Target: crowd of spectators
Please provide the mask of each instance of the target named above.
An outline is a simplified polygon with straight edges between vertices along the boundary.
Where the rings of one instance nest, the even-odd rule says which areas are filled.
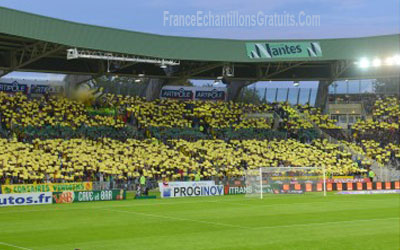
[[[351,158],[351,154],[339,150],[337,145],[331,144],[326,141],[315,140],[310,144],[305,144],[292,139],[286,140],[233,140],[228,142],[221,140],[200,140],[193,142],[182,140],[170,140],[164,143],[155,139],[140,140],[130,139],[123,141],[104,138],[100,140],[73,139],[69,140],[58,139],[44,140],[37,139],[32,143],[23,143],[16,140],[0,139],[0,182],[8,184],[47,182],[109,181],[113,179],[117,181],[132,181],[142,175],[151,178],[169,180],[180,180],[194,178],[195,174],[199,173],[202,179],[244,176],[244,170],[269,166],[277,167],[298,166],[324,166],[329,173],[336,175],[347,175],[360,169]]]
[[[382,165],[400,163],[400,144],[394,138],[399,135],[399,123],[400,109],[398,99],[377,100],[373,109],[374,114],[372,120],[360,121],[353,127],[354,138],[334,144],[316,137],[303,141],[302,137],[316,127],[325,131],[338,131],[335,121],[322,114],[321,110],[308,105],[291,106],[287,103],[253,104],[226,102],[182,101],[165,99],[148,102],[138,97],[107,94],[90,109],[78,101],[56,96],[48,96],[32,99],[22,94],[9,95],[0,92],[0,120],[4,137],[0,141],[0,183],[19,183],[93,181],[130,181],[141,176],[158,179],[191,179],[197,174],[204,179],[243,176],[246,169],[263,167],[306,166],[324,166],[331,175],[345,175],[366,171],[374,160]],[[339,145],[345,145],[370,160],[359,160]],[[159,137],[155,134],[167,130],[176,131],[177,137]],[[262,137],[259,131],[263,131],[269,135],[284,131],[285,137]],[[204,136],[184,138],[185,133],[192,135],[194,131]],[[37,131],[53,129],[53,133],[47,133],[45,137]],[[219,136],[225,130],[229,130],[231,137]],[[274,128],[274,122],[278,118],[278,126]],[[369,134],[376,136],[369,138]]]

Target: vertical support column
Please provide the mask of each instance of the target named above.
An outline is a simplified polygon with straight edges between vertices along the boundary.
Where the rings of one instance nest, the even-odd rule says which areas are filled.
[[[297,96],[297,100],[296,104],[299,105],[300,99],[300,94],[302,89],[300,87],[298,90]]]
[[[93,79],[93,76],[91,75],[66,75],[63,80],[65,83],[65,92],[66,96],[70,96],[72,93],[72,92],[78,85]]]
[[[227,84],[227,101],[233,101],[237,100],[239,96],[241,91],[245,86],[250,84],[250,82],[249,81],[239,80],[233,80],[225,84]]]
[[[161,90],[163,86],[167,83],[167,80],[165,79],[148,79],[147,85],[145,89],[144,88],[144,93],[142,94],[146,99],[146,101],[153,101],[159,98],[160,96]]]
[[[268,88],[265,88],[264,91],[264,103],[267,103],[267,92]]]
[[[286,98],[286,102],[290,103],[289,102],[289,97],[290,89],[292,88],[287,88]]]
[[[315,103],[315,107],[321,108],[323,111],[325,108],[328,96],[329,86],[332,82],[333,81],[319,81],[319,82],[316,99]]]

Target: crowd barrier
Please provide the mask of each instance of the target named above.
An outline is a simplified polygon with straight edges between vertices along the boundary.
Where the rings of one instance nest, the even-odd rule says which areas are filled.
[[[119,189],[117,190],[103,190],[81,191],[74,191],[52,192],[40,192],[20,193],[16,193],[0,194],[0,207],[11,206],[34,205],[60,204],[65,203],[88,202],[102,201],[126,200],[126,190]]]
[[[219,196],[224,195],[224,185],[216,185],[214,181],[194,181],[192,182],[173,182],[159,183],[159,187],[161,198],[189,197],[204,196]]]
[[[349,191],[378,190],[400,190],[400,181],[386,182],[369,182],[361,180],[357,182],[336,182],[326,181],[326,191]],[[280,189],[284,191],[292,191],[315,192],[323,192],[323,183],[294,183],[292,184],[280,184]],[[238,185],[225,185],[224,191],[225,195],[232,194],[245,194],[248,187],[241,183],[237,182]]]
[[[122,189],[118,190],[113,190],[91,191],[82,191],[74,192],[70,191],[62,192],[56,192],[52,194],[53,199],[53,203],[59,204],[66,203],[88,202],[101,201],[124,200],[126,199],[126,191]]]
[[[13,206],[34,205],[43,205],[52,204],[52,193],[50,192],[39,192],[35,193],[20,193],[4,194],[0,194],[0,207],[7,206]]]
[[[92,182],[78,182],[74,183],[54,183],[32,184],[19,184],[5,185],[1,185],[1,194],[21,193],[42,192],[52,192],[75,191],[89,191],[93,190],[93,186]]]

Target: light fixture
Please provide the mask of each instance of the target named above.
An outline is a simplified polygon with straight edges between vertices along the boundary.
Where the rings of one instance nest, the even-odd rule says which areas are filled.
[[[380,67],[381,65],[382,64],[380,59],[379,58],[375,58],[372,62],[372,66],[375,67]]]
[[[139,75],[138,73],[138,77],[144,77],[146,75],[144,73],[140,73]]]
[[[293,85],[294,87],[298,87],[300,85],[299,81],[294,81]]]
[[[395,63],[394,60],[394,58],[392,57],[388,57],[387,59],[386,57],[385,63],[386,65],[391,66]]]
[[[397,55],[393,57],[393,60],[395,64],[400,65],[400,55]]]
[[[154,64],[169,65],[173,66],[180,65],[180,60],[174,60],[158,58],[141,57],[127,54],[108,53],[108,52],[88,50],[83,50],[75,48],[67,49],[67,60],[77,59],[81,58],[86,59],[91,59],[104,60],[116,62],[128,62],[147,63]]]
[[[136,84],[137,83],[141,82],[141,79],[135,79]]]
[[[366,58],[362,58],[359,62],[358,64],[360,68],[369,68],[370,64],[369,60]]]
[[[365,57],[360,59],[359,61],[355,62],[355,64],[364,69],[368,68],[372,66],[373,67],[390,66],[399,65],[400,67],[400,55],[395,55],[391,57],[388,57],[385,59],[377,57],[376,56],[373,60],[369,60],[369,59]]]
[[[222,71],[222,75],[228,77],[234,77],[234,65],[232,64],[227,64],[223,66]]]

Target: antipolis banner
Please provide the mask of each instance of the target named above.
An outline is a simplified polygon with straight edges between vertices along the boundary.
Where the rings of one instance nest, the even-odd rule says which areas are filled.
[[[184,197],[203,196],[219,196],[224,195],[224,185],[215,185],[215,181],[198,181],[196,182],[177,182],[163,183],[159,183],[160,192],[162,198]]]
[[[160,98],[165,99],[193,100],[198,100],[219,101],[223,101],[226,99],[226,95],[227,89],[219,87],[218,88],[208,87],[198,87],[176,86],[164,86],[161,91]]]

